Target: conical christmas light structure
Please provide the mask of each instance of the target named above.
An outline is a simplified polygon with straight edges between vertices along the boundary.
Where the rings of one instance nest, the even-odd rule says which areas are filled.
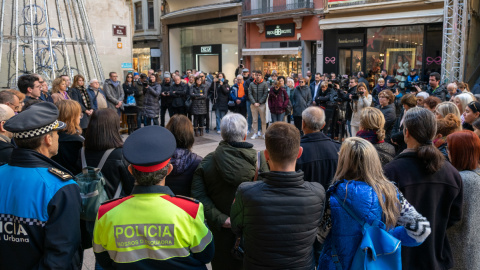
[[[87,80],[95,78],[103,83],[104,77],[85,7],[85,0],[0,0],[0,88],[16,88],[16,82],[19,76],[26,74],[38,73],[49,83],[57,77],[64,74],[72,77],[77,74],[83,74]]]

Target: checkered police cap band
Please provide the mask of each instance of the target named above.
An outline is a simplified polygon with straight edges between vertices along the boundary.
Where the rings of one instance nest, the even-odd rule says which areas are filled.
[[[27,131],[17,132],[19,133],[13,133],[13,137],[15,138],[22,139],[26,139],[35,137],[40,136],[46,134],[59,127],[59,123],[57,119],[56,121],[52,123],[49,125],[45,126],[35,129]]]

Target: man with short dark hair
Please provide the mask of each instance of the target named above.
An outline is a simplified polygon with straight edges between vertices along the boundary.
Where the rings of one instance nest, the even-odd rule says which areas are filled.
[[[10,162],[6,165],[0,167],[0,174],[2,178],[0,182],[0,196],[2,200],[0,207],[1,226],[0,235],[0,269],[81,269],[81,258],[80,223],[81,201],[79,188],[70,172],[50,158],[58,153],[58,130],[66,128],[66,124],[57,120],[59,112],[55,105],[49,102],[42,102],[29,107],[21,113],[9,119],[2,127],[6,130],[11,132],[18,148],[13,149]]]
[[[124,91],[120,81],[118,80],[118,76],[116,72],[110,72],[109,75],[109,79],[106,79],[105,83],[104,84],[104,91],[106,95],[108,103],[108,108],[109,108],[116,110],[120,115],[121,110],[123,110]]]
[[[345,118],[346,116],[347,129],[349,136],[355,136],[355,134],[352,134],[351,129],[351,120],[353,112],[350,103],[351,105],[352,99],[349,97],[357,92],[358,78],[356,77],[351,77],[349,80],[348,99],[347,97],[346,111]]]
[[[7,91],[3,90],[5,91],[0,91],[0,104],[4,104],[10,107],[15,113],[16,114],[19,112],[20,108],[20,102],[18,97],[14,94],[9,91]]]
[[[440,74],[436,72],[432,72],[429,76],[429,84],[427,87],[427,91],[425,91],[431,95],[431,96],[435,96],[439,98],[443,101],[446,101],[446,97],[448,93],[444,85],[440,85],[441,74],[440,76]]]
[[[255,139],[260,136],[258,129],[258,117],[260,116],[261,121],[262,135],[263,139],[266,131],[266,105],[268,94],[269,89],[267,83],[263,79],[262,75],[260,72],[256,73],[255,81],[249,85],[248,93],[248,97],[251,103],[250,107],[252,114],[252,125],[253,135],[250,139]]]
[[[31,74],[34,76],[38,78],[41,85],[42,86],[40,98],[39,99],[43,101],[48,101],[49,97],[50,99],[49,93],[48,84],[43,78],[41,75],[34,73],[36,74]]]
[[[314,255],[314,245],[318,228],[323,214],[325,203],[325,190],[319,183],[304,181],[304,172],[295,170],[296,160],[302,155],[303,149],[300,145],[300,134],[298,129],[293,125],[283,122],[276,122],[267,129],[265,136],[266,149],[264,154],[270,168],[270,172],[263,172],[258,175],[264,181],[246,182],[239,185],[230,212],[232,231],[237,235],[242,237],[243,247],[245,252],[243,261],[245,269],[315,269],[317,261]]]
[[[321,88],[320,86],[322,82],[321,77],[322,77],[320,73],[317,73],[316,72],[314,81],[309,85],[310,87],[312,98],[314,100],[315,100],[315,98],[319,92],[320,90],[321,92]],[[313,105],[317,105],[315,102],[315,101],[313,101]]]
[[[30,99],[39,99],[41,95],[43,85],[39,82],[39,78],[33,75],[27,74],[28,75],[24,75],[20,76],[17,82],[18,89],[24,94],[25,94],[25,98],[24,102],[28,101]]]
[[[171,173],[174,168],[170,160],[176,149],[176,140],[171,132],[161,126],[148,126],[132,133],[126,140],[123,146],[123,154],[126,161],[130,164],[128,168],[135,179],[135,185],[130,196],[110,201],[101,205],[95,222],[93,242],[93,248],[97,262],[106,269],[207,269],[206,264],[212,260],[214,253],[213,235],[205,224],[203,205],[195,199],[176,195],[165,184],[165,177]],[[157,137],[159,140],[150,140]]]
[[[368,80],[364,77],[364,73],[361,71],[360,70],[357,74],[358,80],[359,83],[363,82],[366,86],[368,91],[369,87],[369,83]]]

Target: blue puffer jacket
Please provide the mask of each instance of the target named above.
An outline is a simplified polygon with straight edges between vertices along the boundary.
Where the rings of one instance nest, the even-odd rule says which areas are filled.
[[[334,243],[338,254],[339,260],[343,269],[350,269],[352,261],[363,236],[361,225],[347,213],[336,199],[330,195],[335,194],[340,198],[345,198],[345,203],[360,219],[365,221],[370,224],[375,220],[381,219],[382,213],[382,209],[379,203],[377,195],[371,186],[364,182],[351,180],[352,181],[343,180],[330,187],[327,193],[330,205],[332,226],[331,230],[325,241],[324,246],[319,259],[319,269],[336,269],[332,259],[332,246]],[[402,242],[402,245],[415,246],[419,244],[407,235],[407,232],[403,226],[398,226],[388,232]]]

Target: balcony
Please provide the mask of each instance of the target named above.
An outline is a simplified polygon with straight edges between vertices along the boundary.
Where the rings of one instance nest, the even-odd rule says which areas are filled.
[[[288,11],[304,9],[314,9],[314,5],[313,0],[245,0],[243,5],[242,16],[252,16],[265,14],[272,13],[284,12]]]

